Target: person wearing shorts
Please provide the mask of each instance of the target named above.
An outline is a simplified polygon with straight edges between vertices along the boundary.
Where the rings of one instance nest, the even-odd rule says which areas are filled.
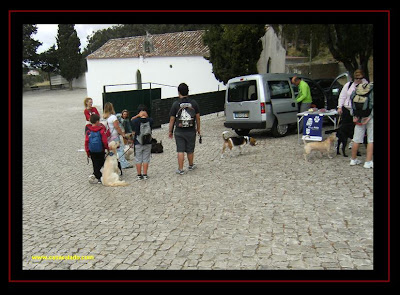
[[[140,144],[137,138],[140,134],[140,125],[143,123],[150,122],[151,128],[153,124],[153,119],[148,117],[147,108],[143,105],[139,105],[138,111],[140,116],[132,120],[133,132],[135,132],[134,144],[135,150],[135,157],[137,173],[137,180],[148,180],[148,169],[150,161],[151,155],[151,144]]]
[[[147,176],[151,155],[151,144],[142,145],[140,144],[135,144],[135,157],[137,172],[137,179],[139,180],[144,179],[148,179],[148,174]],[[143,175],[142,172],[142,167],[143,169]]]
[[[355,125],[353,139],[354,143],[352,149],[352,157],[350,163],[351,166],[357,165],[361,163],[361,161],[357,159],[357,152],[359,147],[364,141],[365,132],[367,132],[367,152],[366,159],[364,164],[364,168],[373,168],[373,159],[372,161],[373,155],[373,117],[371,116],[366,124],[359,125]]]
[[[196,131],[200,136],[200,114],[199,107],[196,101],[188,97],[189,88],[185,83],[181,83],[178,87],[179,100],[174,102],[170,111],[169,134],[169,138],[173,139],[173,135],[175,132],[175,138],[177,150],[178,166],[177,174],[183,175],[184,173],[183,167],[184,163],[184,154],[186,153],[189,164],[188,169],[190,171],[196,168],[194,161],[194,153],[196,137]],[[194,124],[187,125],[179,123],[179,118],[176,117],[185,106],[193,110],[194,116]]]
[[[361,163],[361,161],[357,159],[357,152],[359,147],[364,141],[365,132],[367,132],[367,152],[366,159],[364,164],[364,168],[373,168],[373,91],[369,98],[369,105],[371,108],[371,112],[369,116],[360,118],[354,116],[352,121],[356,123],[354,130],[353,141],[354,143],[352,147],[352,155],[350,163],[351,167],[357,165]],[[363,75],[356,76],[356,70],[355,75],[355,83],[357,83],[357,80],[363,80]]]

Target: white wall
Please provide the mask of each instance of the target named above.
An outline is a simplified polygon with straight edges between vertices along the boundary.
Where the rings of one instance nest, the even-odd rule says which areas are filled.
[[[272,27],[268,27],[265,35],[261,38],[263,46],[263,49],[260,55],[260,59],[258,60],[257,65],[258,73],[262,74],[267,73],[267,66],[269,58],[271,58],[269,73],[284,73],[285,71],[286,55],[286,51],[281,44],[281,42],[275,33]]]
[[[161,92],[162,98],[174,97],[177,96],[177,86],[184,81],[189,87],[189,94],[194,94],[222,90],[226,89],[225,85],[216,80],[212,71],[212,66],[209,61],[200,56],[185,56],[183,57],[160,57],[113,59],[87,59],[88,71],[86,75],[87,93],[93,100],[95,105],[102,107],[102,99],[103,85],[132,83],[136,83],[136,76],[137,70],[140,70],[143,83],[148,82],[176,86],[171,87],[152,84],[152,88],[161,88]],[[136,85],[129,86],[107,87],[107,92],[136,89]],[[143,89],[149,88],[149,85],[143,84]]]
[[[72,84],[73,88],[84,88],[88,87],[86,85],[86,73],[84,73],[77,79],[73,79],[73,80]]]

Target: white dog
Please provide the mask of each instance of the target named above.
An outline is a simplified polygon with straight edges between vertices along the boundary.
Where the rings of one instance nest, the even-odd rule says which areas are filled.
[[[119,145],[114,141],[112,141],[108,144],[109,148],[109,153],[105,160],[101,181],[104,186],[126,186],[130,184],[124,181],[120,181],[119,178],[118,172],[119,172],[118,164],[118,160],[117,149]]]

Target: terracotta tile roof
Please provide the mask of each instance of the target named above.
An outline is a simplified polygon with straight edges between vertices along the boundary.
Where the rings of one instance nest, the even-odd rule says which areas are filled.
[[[158,56],[185,56],[190,55],[205,56],[209,56],[209,50],[207,46],[203,44],[202,37],[204,33],[203,29],[196,31],[188,31],[172,33],[150,35],[148,36],[140,36],[123,38],[111,39],[108,41],[101,47],[86,58],[91,59],[122,58],[127,58],[143,56],[145,57]],[[145,51],[145,40],[150,40],[150,52]]]

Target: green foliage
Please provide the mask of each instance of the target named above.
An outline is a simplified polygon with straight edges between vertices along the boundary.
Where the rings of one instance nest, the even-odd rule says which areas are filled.
[[[368,67],[368,61],[372,54],[373,48],[373,24],[274,24],[273,27],[277,34],[281,35],[285,47],[288,51],[289,44],[305,56],[310,56],[310,48],[312,48],[311,57],[315,57],[320,53],[320,49],[327,46],[334,59],[343,63],[346,69],[352,74],[357,69],[363,69],[367,81],[369,76]]]
[[[23,62],[26,63],[33,65],[37,62],[38,58],[36,51],[37,49],[42,43],[38,41],[31,38],[31,34],[36,34],[37,30],[37,26],[33,24],[24,24],[23,27],[23,58]]]
[[[80,40],[74,27],[74,24],[58,24],[57,46],[58,46],[57,52],[59,64],[60,71],[62,76],[70,83],[70,89],[72,89],[72,81],[74,78],[78,78],[81,73],[81,65],[82,55],[80,52]]]
[[[229,79],[237,76],[253,74],[257,73],[257,65],[262,49],[262,43],[260,39],[265,33],[265,25],[261,24],[219,24],[210,26],[204,36],[204,43],[210,48],[210,55],[209,59],[213,66],[213,73],[218,80],[226,84]]]
[[[331,52],[335,59],[342,62],[348,71],[352,74],[355,70],[360,68],[364,71],[365,77],[368,81],[369,76],[368,67],[368,61],[373,51],[373,24],[335,24],[333,25],[326,25],[326,29],[328,40],[328,45]]]
[[[43,52],[39,55],[40,64],[40,68],[45,72],[50,73],[57,73],[59,70],[59,61],[57,51],[55,47],[55,45],[51,46],[47,51]]]

